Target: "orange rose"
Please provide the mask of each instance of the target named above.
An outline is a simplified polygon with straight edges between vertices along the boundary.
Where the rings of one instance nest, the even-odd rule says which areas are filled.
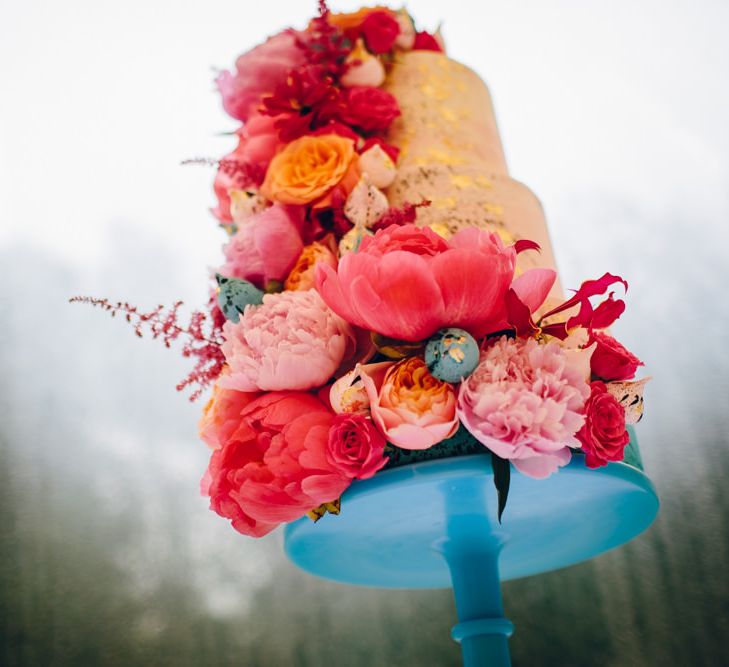
[[[326,17],[329,24],[338,28],[343,31],[359,27],[368,15],[374,12],[383,11],[392,14],[393,12],[388,8],[384,6],[377,6],[373,7],[364,7],[355,12],[345,13],[331,13]]]
[[[315,287],[314,278],[315,268],[318,263],[322,262],[336,269],[337,265],[337,258],[330,248],[323,244],[318,242],[314,242],[303,249],[296,263],[286,279],[284,285],[284,290],[307,290]]]
[[[347,173],[356,156],[353,140],[337,135],[329,134],[318,136],[303,136],[290,143],[274,157],[269,165],[263,184],[260,189],[261,193],[270,200],[288,204],[306,204],[322,198],[341,182]]]

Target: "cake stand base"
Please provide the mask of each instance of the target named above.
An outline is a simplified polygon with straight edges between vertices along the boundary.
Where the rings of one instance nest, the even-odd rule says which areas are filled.
[[[453,588],[459,621],[452,631],[453,638],[461,644],[465,666],[510,665],[507,639],[514,627],[503,615],[499,581],[537,574],[586,560],[632,539],[650,525],[658,512],[658,499],[651,481],[639,470],[619,462],[593,471],[586,468],[582,457],[575,456],[570,464],[545,480],[536,480],[512,471],[508,503],[500,525],[497,520],[497,501],[490,455],[484,454],[424,462],[384,471],[371,479],[354,483],[343,496],[341,516],[327,515],[315,524],[306,517],[285,527],[285,552],[294,563],[310,573],[344,583],[387,588]]]

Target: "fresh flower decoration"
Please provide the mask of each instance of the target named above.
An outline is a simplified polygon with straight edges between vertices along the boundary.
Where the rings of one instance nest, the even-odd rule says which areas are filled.
[[[544,306],[557,275],[543,267],[516,274],[517,255],[540,248],[525,238],[507,244],[497,235],[472,226],[451,235],[444,225],[417,226],[417,212],[427,201],[391,207],[386,192],[397,176],[399,150],[386,141],[387,131],[400,113],[399,101],[382,87],[398,52],[419,49],[443,51],[441,36],[418,31],[408,13],[377,6],[346,14],[332,14],[321,1],[320,14],[303,30],[285,30],[237,59],[234,71],[220,73],[216,81],[227,113],[244,124],[236,130],[237,146],[217,163],[215,216],[228,235],[222,263],[212,275],[208,312],[194,312],[186,326],[179,321],[180,304],[144,313],[127,304],[80,297],[76,299],[124,316],[141,336],[145,328],[169,346],[180,337],[187,340],[181,352],[198,363],[178,388],[196,387],[192,397],[213,386],[199,425],[200,436],[213,452],[201,486],[213,509],[243,534],[260,537],[285,522],[347,510],[339,500],[351,483],[380,473],[397,450],[426,450],[466,431],[491,454],[502,517],[511,466],[533,478],[547,478],[580,454],[590,469],[621,460],[629,438],[626,427],[642,418],[645,379],[634,379],[643,363],[607,332],[626,306],[611,289],[628,283],[609,273],[585,283],[556,308]]]

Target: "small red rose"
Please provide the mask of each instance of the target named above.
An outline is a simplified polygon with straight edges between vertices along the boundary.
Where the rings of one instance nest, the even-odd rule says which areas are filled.
[[[621,461],[623,457],[623,452],[630,439],[625,426],[625,414],[624,409],[620,404],[608,391],[606,386],[602,381],[591,382],[591,394],[585,404],[585,410],[586,422],[576,436],[581,443],[586,459],[586,465],[590,468],[597,468],[605,465],[610,461]]]
[[[390,12],[384,11],[374,11],[367,15],[360,28],[368,48],[372,53],[379,54],[385,53],[391,50],[397,37],[400,32],[400,27],[398,21]]]
[[[339,119],[366,132],[372,132],[386,130],[401,112],[397,101],[394,96],[382,89],[371,87],[356,86],[348,89],[344,103],[338,111]]]
[[[384,455],[385,439],[369,418],[361,414],[345,413],[336,415],[329,431],[328,447],[326,455],[330,466],[344,477],[351,479],[366,479],[371,477],[387,463],[387,459]]]
[[[425,32],[418,32],[416,35],[413,50],[427,50],[431,51],[442,52],[443,50],[441,46],[432,34]]]
[[[591,357],[591,368],[593,375],[605,381],[619,381],[632,379],[635,375],[638,367],[644,365],[641,361],[615,339],[607,334],[599,332],[593,332],[591,342],[598,343]]]

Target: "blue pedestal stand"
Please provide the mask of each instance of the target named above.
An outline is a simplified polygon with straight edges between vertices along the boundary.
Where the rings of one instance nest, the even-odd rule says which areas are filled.
[[[308,517],[286,526],[285,549],[291,561],[314,575],[345,583],[388,588],[453,588],[459,621],[451,635],[461,645],[465,667],[510,665],[507,639],[514,627],[503,615],[499,581],[545,572],[586,560],[632,539],[650,525],[658,511],[658,499],[650,480],[638,470],[620,462],[595,470],[586,469],[583,458],[575,456],[570,464],[546,480],[535,480],[513,471],[507,508],[499,525],[490,456],[479,454],[413,464],[385,471],[368,480],[354,483],[343,496],[341,516],[328,515],[315,524]]]

